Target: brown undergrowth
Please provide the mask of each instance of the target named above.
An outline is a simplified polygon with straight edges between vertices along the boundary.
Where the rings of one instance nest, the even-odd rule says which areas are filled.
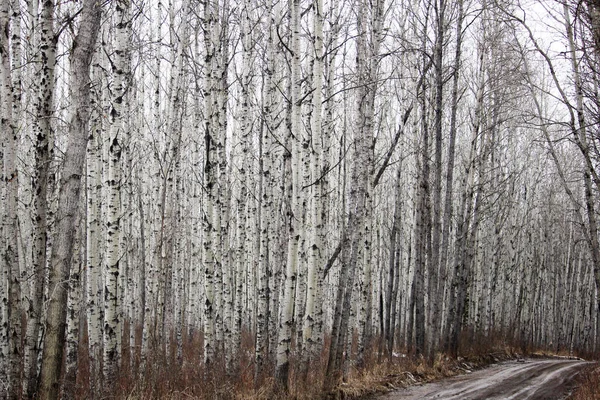
[[[403,354],[395,355],[392,359],[372,364],[360,370],[356,369],[349,373],[347,381],[342,383],[338,389],[340,393],[334,397],[350,399],[371,399],[376,395],[406,387],[419,383],[426,383],[476,370],[497,362],[516,358],[521,355],[509,346],[488,349],[485,353],[465,355],[457,358],[453,358],[441,353],[436,354],[432,363],[421,357],[407,356]]]
[[[332,393],[322,393],[328,345],[327,339],[321,357],[310,361],[308,368],[303,368],[296,354],[292,354],[288,392],[282,392],[274,380],[274,365],[265,366],[262,376],[255,377],[254,352],[254,335],[248,331],[243,333],[239,354],[230,370],[226,370],[224,357],[217,357],[213,365],[205,366],[203,360],[203,338],[200,332],[182,335],[182,352],[178,358],[173,335],[169,341],[171,348],[152,348],[143,368],[139,356],[141,329],[137,329],[134,343],[124,340],[122,365],[116,381],[102,384],[102,388],[94,388],[91,382],[95,381],[89,372],[89,361],[85,343],[80,347],[78,375],[74,397],[80,399],[116,399],[120,400],[165,399],[169,400],[190,399],[247,400],[328,399],[363,399],[420,382],[428,382],[478,369],[493,363],[522,356],[518,349],[497,338],[485,340],[463,340],[461,347],[461,357],[454,358],[438,353],[431,362],[413,355],[406,349],[397,349],[390,358],[382,353],[382,344],[374,340],[360,366],[354,361],[347,362],[345,378]],[[352,347],[351,361],[356,359],[356,346]]]
[[[576,380],[576,386],[572,394],[569,398],[569,400],[600,400],[600,366],[597,364],[593,364],[581,371]]]

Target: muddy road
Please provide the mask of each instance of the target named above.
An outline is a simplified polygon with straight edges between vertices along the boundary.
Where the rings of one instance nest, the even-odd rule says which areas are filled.
[[[409,388],[389,393],[379,398],[379,400],[418,400],[437,399],[452,400],[517,399],[542,400],[566,399],[573,387],[575,376],[589,363],[584,361],[553,359],[538,360],[534,359],[528,359],[523,362],[512,361],[498,364],[485,369],[447,379],[437,382]]]

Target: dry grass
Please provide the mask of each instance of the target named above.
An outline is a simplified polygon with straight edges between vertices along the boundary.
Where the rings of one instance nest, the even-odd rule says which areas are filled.
[[[350,371],[347,381],[338,388],[340,394],[334,397],[356,399],[368,397],[378,393],[383,393],[395,390],[419,383],[430,382],[481,368],[498,361],[514,358],[515,354],[512,348],[508,347],[490,349],[486,352],[479,355],[473,355],[456,359],[451,358],[441,353],[436,354],[432,363],[427,362],[424,358],[417,358],[400,355],[385,361],[366,366],[360,370],[355,369]]]
[[[576,384],[577,385],[571,397],[568,398],[571,400],[596,400],[600,399],[600,368],[596,363],[582,371],[578,376]]]
[[[461,345],[461,357],[455,359],[438,352],[430,363],[425,359],[412,356],[406,349],[394,354],[391,359],[380,355],[381,346],[375,341],[369,349],[360,368],[351,359],[348,363],[344,381],[331,393],[322,393],[325,370],[328,341],[320,358],[314,359],[304,370],[296,354],[291,354],[289,387],[287,392],[282,392],[273,378],[275,368],[271,365],[265,366],[264,374],[255,380],[254,347],[254,335],[250,332],[243,332],[239,355],[232,371],[226,371],[224,357],[216,357],[217,361],[207,369],[203,362],[203,337],[200,331],[184,335],[182,358],[177,360],[174,345],[168,351],[163,347],[152,349],[143,372],[140,364],[139,351],[141,340],[141,328],[138,327],[132,347],[124,340],[123,363],[118,380],[110,385],[105,385],[103,393],[89,387],[94,377],[89,375],[89,362],[85,337],[80,348],[78,377],[74,398],[82,399],[148,400],[153,399],[181,400],[188,399],[257,400],[360,399],[422,382],[428,382],[478,369],[495,362],[520,356],[518,349],[500,340],[475,340],[465,337]],[[580,397],[587,400],[595,397]]]

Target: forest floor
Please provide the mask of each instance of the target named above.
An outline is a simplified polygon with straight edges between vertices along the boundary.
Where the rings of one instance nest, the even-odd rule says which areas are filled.
[[[459,399],[463,400],[494,399],[522,399],[535,400],[540,399],[551,400],[566,399],[572,392],[576,383],[575,378],[582,369],[592,363],[584,361],[560,358],[544,359],[527,358],[516,361],[506,361],[483,369],[434,382],[416,385],[377,397],[380,400],[396,400]]]

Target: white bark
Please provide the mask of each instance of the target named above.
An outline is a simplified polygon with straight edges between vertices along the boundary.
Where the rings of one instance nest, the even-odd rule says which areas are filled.
[[[36,277],[28,307],[28,313],[26,333],[26,348],[24,356],[24,368],[27,375],[26,392],[28,396],[33,396],[37,387],[39,344],[39,336],[42,329],[42,306],[45,283],[47,256],[48,216],[48,193],[50,177],[50,163],[52,159],[52,149],[54,145],[54,136],[50,117],[53,113],[54,99],[54,72],[56,61],[56,44],[54,40],[53,18],[54,6],[53,1],[43,3],[41,19],[39,42],[39,54],[38,59],[41,65],[40,73],[45,77],[36,86],[35,103],[37,115],[33,131],[35,139],[35,169],[32,189],[34,208],[32,213],[33,229],[33,265]]]
[[[299,186],[302,166],[300,157],[302,152],[299,141],[302,137],[300,114],[300,19],[300,0],[293,0],[291,7],[291,28],[292,32],[291,45],[292,58],[291,65],[291,107],[289,139],[285,143],[291,147],[291,164],[289,173],[286,177],[286,185],[292,186],[288,190],[291,195],[286,206],[286,221],[288,227],[287,259],[285,272],[284,293],[281,320],[279,324],[278,340],[276,358],[276,370],[277,380],[280,385],[287,389],[289,370],[289,357],[291,352],[292,334],[294,326],[294,306],[296,298],[296,290],[299,255],[300,228],[299,223],[302,204],[302,192]]]
[[[277,177],[277,172],[273,163],[274,151],[273,133],[275,129],[276,111],[276,86],[274,80],[275,66],[274,53],[276,34],[273,3],[269,0],[267,13],[272,16],[268,22],[268,31],[267,46],[265,58],[266,67],[262,100],[261,144],[262,148],[260,163],[261,163],[261,192],[260,233],[259,261],[257,286],[256,337],[255,357],[256,367],[255,376],[259,376],[265,363],[273,349],[269,349],[271,339],[275,333],[271,328],[277,320],[277,315],[271,306],[275,294],[272,275],[276,242],[275,238],[276,226],[275,214],[276,207],[274,193]]]
[[[21,357],[22,348],[21,343],[21,288],[17,241],[18,235],[17,204],[18,196],[17,157],[18,133],[12,120],[12,88],[10,62],[9,36],[10,32],[8,2],[3,2],[0,8],[0,86],[1,100],[0,107],[1,129],[3,133],[4,150],[3,159],[3,172],[6,194],[6,200],[3,218],[3,226],[4,240],[0,255],[5,263],[5,267],[8,278],[8,282],[1,282],[2,285],[8,284],[7,296],[3,298],[3,308],[7,308],[7,319],[3,322],[7,324],[7,333],[2,332],[2,340],[6,339],[8,353],[5,355],[8,362],[4,366],[7,372],[8,386],[6,393],[8,398],[17,398],[21,395],[20,379]]]
[[[182,189],[181,184],[181,165],[182,127],[185,94],[184,89],[185,82],[184,67],[185,54],[188,50],[189,22],[187,16],[189,12],[189,4],[186,0],[181,9],[182,19],[179,32],[173,35],[178,39],[173,39],[174,53],[174,64],[171,70],[171,90],[169,102],[169,114],[168,123],[171,140],[169,152],[170,162],[166,172],[167,196],[165,207],[165,244],[163,268],[166,275],[165,289],[165,320],[164,327],[167,352],[170,347],[168,341],[170,337],[171,330],[175,329],[177,344],[177,353],[181,353],[181,344],[182,324],[177,321],[182,311],[182,302],[177,300],[182,291],[181,282],[183,278],[183,264],[179,260],[181,251],[180,246],[180,233],[181,225],[180,220],[181,210],[180,202]],[[172,30],[177,29],[172,25]],[[171,15],[175,14],[172,9]],[[172,293],[175,287],[176,292]]]
[[[204,309],[204,358],[205,364],[210,365],[214,360],[218,335],[217,328],[217,306],[218,294],[221,290],[218,273],[221,242],[220,233],[221,212],[217,187],[219,175],[218,153],[219,141],[218,116],[219,112],[216,99],[217,93],[218,79],[214,76],[218,62],[215,42],[218,37],[217,30],[218,6],[207,0],[204,6],[204,15],[207,33],[204,38],[205,46],[205,65],[207,69],[205,80],[204,96],[205,104],[205,146],[204,173],[205,195],[203,203],[203,258],[205,294]]]
[[[86,313],[89,347],[89,375],[96,378],[101,377],[100,364],[102,337],[102,316],[101,307],[103,303],[103,291],[101,261],[100,255],[102,247],[100,220],[101,216],[100,211],[102,179],[102,147],[100,138],[102,127],[99,105],[94,103],[100,95],[95,93],[96,100],[92,100],[93,107],[91,111],[90,136],[87,147],[86,168],[86,195],[87,199],[86,204],[86,265],[87,269],[86,290],[87,294],[86,299]],[[99,385],[98,381],[91,381],[92,389]],[[95,390],[101,390],[98,386]],[[94,75],[93,80],[98,78]]]
[[[232,282],[229,234],[228,230],[231,210],[230,202],[231,192],[229,181],[230,171],[228,167],[227,145],[228,109],[228,99],[229,29],[229,0],[222,0],[222,4],[218,5],[215,13],[220,16],[217,21],[217,27],[214,31],[213,44],[217,50],[216,67],[216,92],[215,101],[217,136],[217,153],[218,165],[217,192],[219,212],[215,214],[219,219],[215,223],[218,241],[218,248],[216,276],[218,285],[216,293],[217,314],[216,325],[216,335],[221,351],[225,358],[226,367],[230,370],[233,362],[231,356],[233,338],[231,334],[231,328],[233,308],[232,295]]]
[[[7,363],[8,359],[8,307],[4,306],[0,309],[0,384],[2,388],[7,389],[8,387],[7,379],[8,367]],[[6,213],[6,182],[4,172],[4,159],[6,140],[3,140],[0,146],[0,162],[2,162],[0,188],[0,212],[4,220]],[[0,257],[0,301],[3,305],[8,304],[8,269],[4,257]],[[4,223],[0,224],[0,248],[3,254],[6,246],[6,239]],[[5,98],[5,93],[3,90],[1,98]],[[1,136],[4,139],[4,129]]]
[[[237,200],[237,238],[235,279],[231,280],[235,282],[235,316],[231,316],[233,357],[239,357],[241,330],[243,325],[242,318],[244,307],[243,299],[244,279],[247,270],[251,268],[252,259],[248,253],[252,235],[247,235],[250,230],[249,202],[251,201],[248,188],[251,184],[248,180],[252,173],[251,152],[252,131],[251,98],[253,92],[251,74],[252,43],[251,41],[250,20],[252,16],[250,2],[245,0],[240,16],[241,20],[242,60],[242,75],[241,84],[242,100],[239,127],[240,131],[241,161],[241,168],[239,168],[239,196]],[[258,202],[262,201],[263,176],[259,176]],[[262,209],[258,209],[257,221],[260,225]],[[258,226],[256,240],[261,240],[261,230]]]
[[[116,27],[114,39],[113,82],[110,115],[110,128],[108,134],[109,157],[108,164],[108,177],[106,183],[108,189],[107,242],[105,266],[105,286],[103,346],[103,376],[105,380],[105,384],[112,385],[118,366],[121,351],[120,347],[122,324],[122,305],[119,301],[121,264],[121,213],[121,190],[122,185],[121,162],[124,149],[123,144],[127,142],[129,133],[125,114],[127,101],[126,97],[127,91],[129,72],[130,14],[131,4],[129,0],[120,0],[115,2],[116,16]]]
[[[308,263],[307,280],[306,307],[303,322],[303,346],[308,358],[314,357],[319,349],[317,345],[322,339],[315,331],[315,327],[322,324],[322,315],[318,306],[321,302],[323,280],[324,252],[324,240],[323,211],[327,188],[325,174],[329,172],[323,169],[322,117],[323,109],[322,105],[323,75],[323,0],[317,0],[313,2],[314,14],[314,38],[313,81],[314,89],[311,118],[312,150],[311,170],[313,189],[311,213],[310,250]]]

